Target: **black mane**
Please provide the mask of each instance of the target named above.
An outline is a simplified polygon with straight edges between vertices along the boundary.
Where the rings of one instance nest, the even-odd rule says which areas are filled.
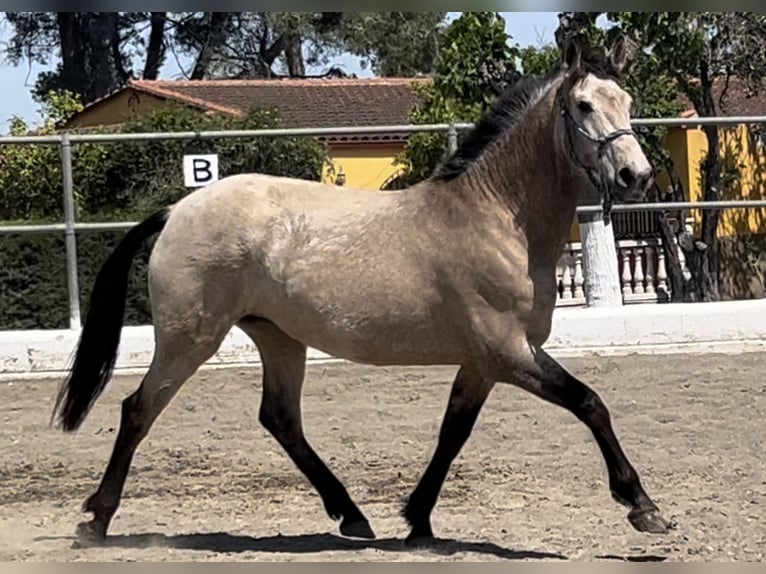
[[[464,173],[504,132],[517,124],[531,103],[533,96],[541,91],[559,75],[561,69],[545,76],[528,76],[507,87],[465,138],[455,153],[444,163],[437,167],[432,176],[435,181],[445,182],[455,179]],[[588,74],[592,74],[600,78],[621,81],[620,71],[615,69],[608,57],[601,51],[592,51],[584,55],[574,80],[579,79]]]

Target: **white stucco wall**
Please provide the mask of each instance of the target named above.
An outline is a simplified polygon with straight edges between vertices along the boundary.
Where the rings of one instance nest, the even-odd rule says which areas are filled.
[[[688,352],[742,352],[766,349],[766,299],[728,302],[684,304],[648,304],[595,308],[560,308],[555,310],[553,332],[545,347],[555,356],[574,356],[592,353],[606,354]],[[60,329],[56,331],[0,331],[0,378],[54,375],[64,370],[75,347],[79,332]],[[150,361],[153,347],[153,331],[148,327],[125,327],[116,369],[133,371],[146,369]],[[258,353],[244,333],[235,328],[231,331],[216,355],[206,363],[206,367],[259,363]],[[332,358],[314,349],[309,349],[309,362],[324,361]]]

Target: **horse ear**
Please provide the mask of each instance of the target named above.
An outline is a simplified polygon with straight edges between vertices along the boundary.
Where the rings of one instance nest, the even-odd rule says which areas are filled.
[[[578,41],[574,38],[572,38],[564,45],[563,61],[568,71],[573,71],[581,66],[582,50]]]
[[[626,63],[627,57],[626,42],[624,34],[618,35],[608,53],[609,60],[614,68],[619,71],[622,71]]]

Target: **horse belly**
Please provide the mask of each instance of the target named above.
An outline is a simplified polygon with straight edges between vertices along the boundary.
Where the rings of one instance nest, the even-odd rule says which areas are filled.
[[[446,315],[430,309],[427,304],[405,304],[391,295],[381,297],[362,289],[352,293],[336,292],[334,298],[328,293],[322,296],[286,297],[268,311],[269,318],[289,335],[305,344],[335,357],[373,365],[402,365],[457,364],[461,361],[463,349],[456,330],[449,322]]]

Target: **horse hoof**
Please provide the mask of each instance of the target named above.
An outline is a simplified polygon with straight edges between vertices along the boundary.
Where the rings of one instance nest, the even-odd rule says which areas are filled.
[[[345,536],[354,538],[373,539],[376,537],[368,521],[366,520],[355,520],[357,521],[349,522],[343,521],[340,526],[340,532]]]
[[[79,548],[102,545],[106,539],[106,532],[99,525],[94,523],[94,521],[82,522],[77,525],[76,530],[76,539],[73,543],[72,548]]]
[[[637,531],[655,534],[666,534],[671,530],[675,528],[676,525],[664,519],[658,509],[634,509],[628,515],[628,519],[631,524]]]

